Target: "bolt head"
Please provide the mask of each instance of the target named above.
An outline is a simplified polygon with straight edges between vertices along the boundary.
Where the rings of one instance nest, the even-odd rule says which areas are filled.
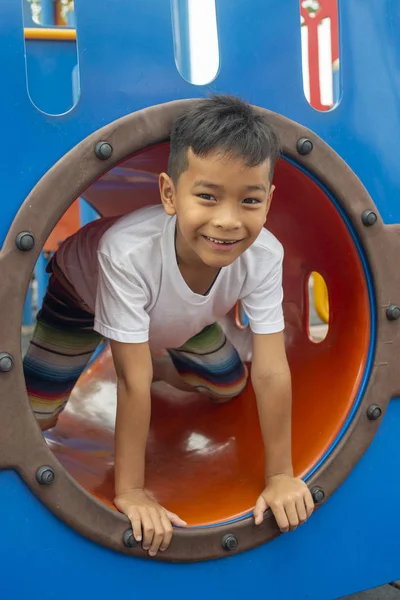
[[[55,474],[53,469],[49,466],[40,466],[36,473],[36,478],[39,484],[44,485],[51,485],[53,482],[55,478]]]
[[[124,532],[123,537],[123,542],[126,547],[131,548],[136,547],[138,544],[133,534],[133,529],[129,529]]]
[[[34,248],[35,242],[33,234],[25,231],[26,232],[20,232],[16,237],[16,245],[19,250],[24,251],[28,251]]]
[[[112,153],[113,153],[113,149],[112,145],[108,142],[104,141],[101,141],[96,144],[95,149],[95,153],[97,157],[101,160],[106,160],[111,157]]]
[[[6,353],[0,353],[0,371],[2,372],[6,372],[10,371],[13,367],[13,360],[10,354]]]
[[[321,489],[323,488],[315,487],[313,488],[312,488],[311,492],[313,499],[316,504],[320,503],[324,500],[325,496],[325,492]]]
[[[378,217],[377,217],[376,213],[370,210],[367,210],[362,213],[362,222],[366,227],[370,227],[374,225],[377,221]]]
[[[394,305],[390,305],[386,310],[386,315],[388,319],[388,320],[393,321],[398,320],[400,317],[400,306]]]
[[[238,542],[237,537],[231,534],[226,534],[222,539],[221,544],[223,548],[224,549],[228,551],[235,551],[238,546]]]
[[[310,139],[306,138],[300,138],[297,143],[296,148],[297,146],[297,150],[300,155],[307,155],[312,152],[313,148],[313,143]]]
[[[381,417],[382,413],[382,409],[377,405],[373,404],[368,407],[367,412],[367,416],[369,420],[373,421],[377,420]]]

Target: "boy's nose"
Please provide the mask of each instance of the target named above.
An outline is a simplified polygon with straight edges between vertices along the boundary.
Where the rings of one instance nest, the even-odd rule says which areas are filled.
[[[213,224],[217,228],[228,230],[236,230],[241,228],[241,222],[238,215],[237,211],[230,209],[221,209],[214,215]]]

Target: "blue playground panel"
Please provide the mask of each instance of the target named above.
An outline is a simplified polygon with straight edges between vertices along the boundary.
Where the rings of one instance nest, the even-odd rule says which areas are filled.
[[[304,97],[301,70],[301,50],[298,0],[285,0],[285,14],[276,0],[216,0],[221,66],[217,78],[207,87],[192,86],[179,75],[175,65],[170,6],[166,0],[138,1],[114,0],[111,11],[109,2],[75,0],[81,96],[76,106],[65,115],[51,116],[37,110],[27,95],[21,5],[13,0],[0,2],[0,66],[3,84],[0,105],[6,149],[1,165],[2,201],[0,208],[0,241],[4,240],[9,227],[25,197],[45,172],[77,143],[104,124],[141,108],[180,98],[200,97],[212,92],[234,93],[257,105],[276,111],[314,130],[336,150],[358,176],[371,195],[385,224],[399,223],[397,148],[400,123],[398,97],[400,89],[399,52],[400,4],[387,0],[339,0],[341,97],[337,108],[323,114],[312,109]],[[329,600],[399,578],[400,524],[398,517],[399,478],[394,477],[400,463],[400,400],[393,399],[370,448],[335,495],[327,501],[306,525],[257,549],[233,557],[205,563],[172,564],[136,559],[100,547],[80,536],[53,515],[34,496],[13,471],[0,471],[0,505],[3,516],[0,550],[2,600],[19,600],[27,596],[44,600],[94,597],[98,599],[121,598],[129,594],[196,599],[226,595],[236,598],[264,595],[273,599]]]
[[[65,41],[26,40],[26,67],[28,75],[28,92],[31,100],[39,110],[55,115],[64,113],[71,109],[79,98],[79,78],[77,68],[77,54],[75,42]],[[33,325],[36,311],[40,306],[47,286],[48,276],[44,270],[49,259],[42,253],[35,268],[35,276],[37,284],[36,305],[33,304],[31,287],[29,288],[23,315],[23,325]],[[84,199],[80,199],[81,226],[98,217],[97,213]],[[53,25],[51,18],[53,14],[51,2],[43,2],[42,22],[46,25]],[[35,26],[29,20],[29,13],[27,10],[24,14],[24,26]]]
[[[69,41],[58,41],[26,40],[27,54],[26,59],[27,63],[29,95],[33,103],[41,110],[47,113],[55,115],[65,113],[73,107],[74,103],[73,85],[74,69],[77,63],[76,43]]]

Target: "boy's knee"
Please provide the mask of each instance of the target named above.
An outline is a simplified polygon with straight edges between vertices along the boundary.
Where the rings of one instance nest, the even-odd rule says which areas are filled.
[[[36,420],[41,430],[42,431],[46,431],[53,428],[57,423],[58,419],[58,415],[45,419],[41,418],[40,419],[36,417]]]
[[[214,403],[219,404],[224,404],[238,397],[244,390],[247,384],[249,373],[246,365],[243,365],[244,369],[243,374],[239,381],[235,384],[235,389],[230,392],[226,390],[227,391],[219,393],[214,391],[210,396],[210,398]]]
[[[233,392],[235,393],[223,395],[211,394],[209,396],[211,400],[214,404],[224,404],[229,402],[240,396],[243,391],[245,387],[245,385],[238,391]]]
[[[220,396],[218,397],[214,396],[210,396],[210,400],[211,400],[213,404],[227,404],[239,395],[241,393],[230,396],[223,396],[225,397]]]

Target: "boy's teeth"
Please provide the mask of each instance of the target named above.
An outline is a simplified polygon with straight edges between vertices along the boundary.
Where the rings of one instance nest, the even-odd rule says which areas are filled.
[[[207,236],[207,238],[211,241],[215,243],[224,244],[231,244],[235,242],[235,240],[228,240],[224,241],[213,238]]]

